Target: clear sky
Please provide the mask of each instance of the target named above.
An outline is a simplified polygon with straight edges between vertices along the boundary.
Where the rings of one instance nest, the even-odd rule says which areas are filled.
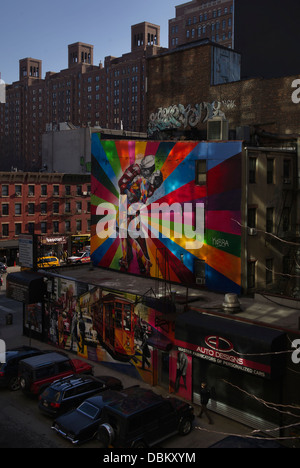
[[[68,45],[78,41],[94,45],[94,65],[98,65],[100,61],[104,62],[104,57],[110,55],[118,57],[131,50],[131,25],[146,21],[159,25],[161,29],[161,45],[168,48],[168,20],[176,16],[175,6],[186,3],[186,0],[89,0],[85,2],[81,0],[2,0],[0,6],[0,70],[2,79],[9,84],[19,79],[19,60],[28,57],[42,60],[42,79],[48,71],[58,72],[68,67]]]

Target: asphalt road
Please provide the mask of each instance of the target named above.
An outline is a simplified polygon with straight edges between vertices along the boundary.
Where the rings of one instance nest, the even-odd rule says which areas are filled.
[[[21,390],[14,392],[0,388],[0,448],[78,448],[55,433],[51,428],[52,420],[40,412],[37,399],[23,395]],[[206,448],[223,438],[228,434],[243,434],[251,432],[251,429],[217,414],[213,415],[214,424],[210,426],[205,419],[195,418],[195,427],[188,436],[174,436],[161,443],[159,448],[169,450],[173,452],[178,450]],[[7,348],[24,344],[44,348],[49,346],[22,336],[22,326],[23,304],[6,298],[4,286],[0,292],[0,339],[4,339]],[[140,383],[123,374],[110,372],[122,380],[124,387]],[[108,374],[107,369],[96,363],[95,375]],[[99,443],[95,440],[78,447],[83,448],[99,448]],[[6,324],[6,316],[9,312],[13,314],[13,325]],[[154,391],[160,392],[158,388],[154,387]],[[195,415],[200,408],[195,408]]]

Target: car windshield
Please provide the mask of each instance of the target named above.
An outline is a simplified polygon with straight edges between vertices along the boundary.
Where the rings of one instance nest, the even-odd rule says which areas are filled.
[[[78,411],[93,419],[96,417],[99,412],[99,408],[93,405],[88,402],[84,402],[78,407],[77,411]]]
[[[47,387],[42,394],[42,397],[52,401],[54,402],[58,402],[60,398],[61,392],[57,391],[54,389],[50,387]]]

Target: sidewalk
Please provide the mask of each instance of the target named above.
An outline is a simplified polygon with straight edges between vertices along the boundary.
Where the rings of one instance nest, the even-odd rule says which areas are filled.
[[[198,405],[193,405],[195,410],[195,428],[188,437],[188,447],[193,449],[198,448],[207,448],[211,445],[221,440],[228,435],[234,434],[239,435],[252,433],[250,428],[215,413],[211,413],[214,424],[210,426],[205,418],[198,419],[199,409]],[[24,345],[36,347],[40,349],[57,349],[50,345],[30,338],[22,335],[22,304],[6,298],[4,289],[0,293],[0,338],[6,342],[6,349]],[[168,392],[164,389],[158,386],[152,387],[141,380],[137,379],[111,368],[109,368],[99,362],[89,361],[88,362],[94,366],[94,375],[103,375],[108,374],[116,377],[120,379],[125,387],[136,385],[146,388],[150,388],[155,392],[164,396],[169,396]],[[6,324],[5,316],[8,312],[12,314],[12,324]],[[74,357],[74,353],[64,351],[70,356]],[[173,438],[170,443],[174,443]],[[165,448],[169,442],[166,442]]]

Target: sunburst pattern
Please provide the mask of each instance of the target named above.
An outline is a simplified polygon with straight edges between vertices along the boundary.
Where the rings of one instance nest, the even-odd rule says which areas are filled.
[[[91,248],[93,264],[98,266],[161,278],[185,284],[195,283],[195,266],[197,260],[205,260],[206,285],[209,289],[225,292],[240,292],[241,278],[241,233],[237,221],[241,221],[241,142],[188,142],[133,141],[101,140],[100,134],[92,134],[92,231]],[[138,243],[128,235],[127,240],[119,238],[119,229],[112,235],[101,238],[97,233],[97,225],[102,218],[97,213],[97,208],[100,204],[109,203],[113,206],[112,217],[119,214],[120,187],[119,182],[131,165],[139,165],[146,156],[155,156],[155,171],[162,178],[160,184],[150,191],[139,186],[139,196],[143,197],[144,205],[140,212],[138,229],[143,230],[146,238]],[[205,230],[204,243],[199,250],[186,250],[187,237],[187,226],[195,229],[195,206],[201,203],[205,206]],[[176,204],[181,207],[184,223],[180,223],[171,211],[169,236],[167,231],[164,216],[154,211],[155,203],[160,204],[165,203],[169,206]],[[198,159],[207,159],[207,182],[205,186],[198,186],[195,182],[195,166]],[[128,224],[133,218],[128,219]]]

